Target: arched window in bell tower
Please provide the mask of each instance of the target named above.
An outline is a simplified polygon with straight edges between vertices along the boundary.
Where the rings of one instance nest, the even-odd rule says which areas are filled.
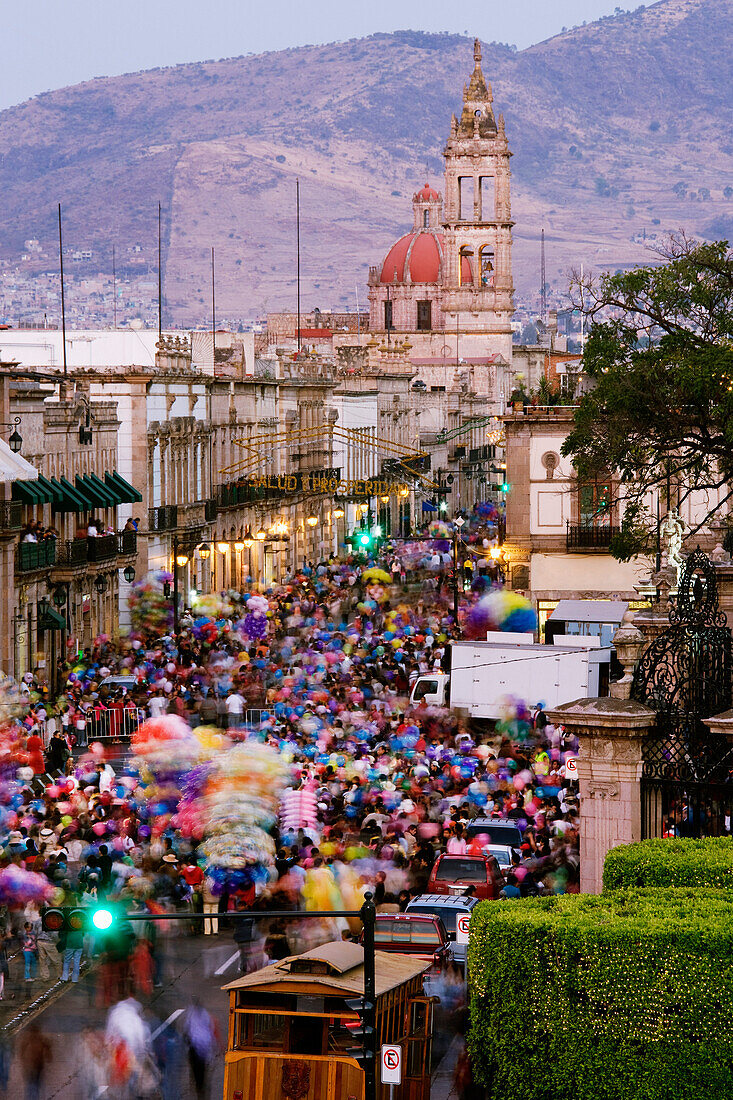
[[[474,285],[473,260],[474,252],[470,246],[464,245],[459,249],[459,286],[470,285]]]
[[[483,244],[479,251],[479,260],[480,282],[481,286],[486,287],[493,287],[495,284],[495,255],[492,246],[488,244]]]
[[[423,228],[429,228],[430,224],[430,214],[428,209],[425,209],[423,213]]]

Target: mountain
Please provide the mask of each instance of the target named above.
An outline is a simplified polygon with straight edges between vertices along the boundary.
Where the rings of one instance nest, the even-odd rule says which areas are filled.
[[[193,324],[210,318],[210,245],[216,245],[217,314],[240,317],[295,304],[295,179],[300,177],[303,305],[337,308],[365,302],[367,269],[411,223],[411,196],[426,178],[440,186],[443,144],[472,66],[472,41],[464,37],[407,31],[358,40],[102,78],[35,97],[0,114],[0,264],[18,264],[27,239],[36,238],[49,258],[28,256],[22,269],[31,273],[54,268],[57,201],[64,206],[65,246],[93,254],[80,267],[87,275],[111,270],[111,247],[115,243],[119,272],[139,270],[141,254],[154,272],[158,200],[163,208],[166,321]],[[617,266],[648,260],[648,236],[683,227],[697,236],[733,236],[733,130],[731,126],[733,7],[730,0],[664,0],[651,6],[575,28],[520,52],[499,43],[484,45],[483,70],[493,86],[496,111],[504,113],[513,159],[516,281],[520,298],[536,293],[539,283],[539,234],[544,225],[550,291],[561,291],[570,265]]]

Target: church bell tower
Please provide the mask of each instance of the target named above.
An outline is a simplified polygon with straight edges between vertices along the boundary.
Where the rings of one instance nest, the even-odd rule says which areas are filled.
[[[445,166],[443,311],[446,331],[460,331],[465,354],[481,354],[489,346],[511,363],[511,320],[513,312],[512,248],[510,194],[510,157],[503,116],[495,120],[491,85],[486,83],[481,66],[481,45],[477,38],[474,44],[474,70],[463,92],[463,107],[460,118],[452,117],[450,135],[444,149]]]

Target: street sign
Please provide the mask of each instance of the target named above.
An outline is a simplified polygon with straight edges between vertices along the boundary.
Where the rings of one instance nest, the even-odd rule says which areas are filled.
[[[381,1080],[383,1084],[397,1085],[401,1084],[402,1074],[402,1046],[394,1044],[383,1044],[381,1047]]]
[[[566,776],[570,779],[577,779],[577,756],[568,756],[565,761]]]
[[[456,944],[467,944],[469,940],[470,913],[466,913],[458,916],[456,922]]]

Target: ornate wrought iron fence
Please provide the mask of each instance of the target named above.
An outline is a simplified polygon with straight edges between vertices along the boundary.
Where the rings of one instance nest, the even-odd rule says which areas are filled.
[[[669,627],[645,650],[634,678],[631,697],[653,708],[657,714],[656,725],[644,742],[642,783],[642,830],[644,836],[680,835],[689,836],[717,835],[730,832],[733,803],[733,748],[723,736],[710,730],[704,720],[731,708],[731,633],[719,608],[715,567],[698,548],[687,560],[681,576],[677,596],[670,602]]]

